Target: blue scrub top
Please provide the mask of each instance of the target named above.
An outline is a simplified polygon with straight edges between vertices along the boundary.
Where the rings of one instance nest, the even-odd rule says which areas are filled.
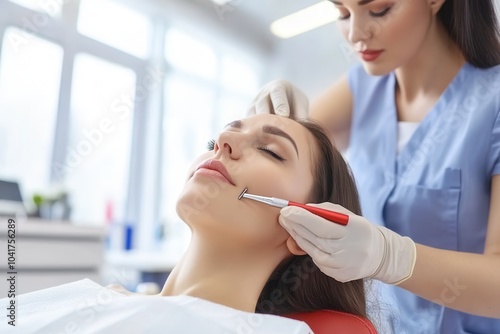
[[[349,83],[353,98],[353,113],[350,143],[347,156],[359,190],[363,215],[372,222],[385,226],[402,235],[411,237],[415,242],[437,248],[463,252],[482,253],[484,248],[490,202],[492,176],[500,173],[500,66],[479,70],[466,62],[434,106],[422,121],[401,153],[397,156],[397,114],[395,102],[396,79],[394,72],[384,76],[369,76],[359,64],[349,70]],[[397,306],[392,307],[395,333],[464,333],[485,334],[500,333],[500,320],[468,315],[423,299],[398,287],[392,287]],[[463,287],[458,277],[443,283],[442,301],[452,303]]]

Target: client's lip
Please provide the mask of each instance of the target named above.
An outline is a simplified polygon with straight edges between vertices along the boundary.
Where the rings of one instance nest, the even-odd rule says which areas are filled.
[[[212,159],[210,159],[201,163],[196,169],[197,170],[202,169],[202,168],[211,170],[219,172],[228,181],[233,185],[235,185],[229,173],[224,165],[221,161]]]

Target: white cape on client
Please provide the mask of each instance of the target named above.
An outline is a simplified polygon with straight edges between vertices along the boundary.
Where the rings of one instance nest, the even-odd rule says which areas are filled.
[[[312,334],[313,332],[305,323],[277,316],[250,313],[241,311],[194,297],[186,296],[159,297],[155,296],[127,296],[106,288],[88,279],[78,281],[17,296],[15,327],[8,324],[7,309],[11,300],[7,298],[0,299],[0,308],[3,314],[0,324],[0,333],[153,333],[192,334],[196,333],[217,334]]]

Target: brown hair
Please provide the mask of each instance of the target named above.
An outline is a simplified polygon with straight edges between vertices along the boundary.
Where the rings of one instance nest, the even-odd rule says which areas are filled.
[[[257,303],[256,312],[280,315],[284,315],[299,312],[306,312],[320,310],[336,310],[366,317],[366,300],[363,280],[356,280],[345,283],[341,283],[321,272],[308,254],[301,256],[293,256],[283,261],[271,275],[262,291]],[[320,126],[309,121],[298,121],[314,136],[317,146],[315,160],[314,181],[310,196],[310,201],[315,203],[330,202],[339,204],[357,214],[361,214],[358,196],[354,181],[349,169],[341,154],[336,150],[323,130]]]
[[[496,15],[493,0],[446,0],[437,15],[451,37],[460,48],[466,60],[475,67],[484,68],[488,68],[500,64],[500,46],[498,20]]]

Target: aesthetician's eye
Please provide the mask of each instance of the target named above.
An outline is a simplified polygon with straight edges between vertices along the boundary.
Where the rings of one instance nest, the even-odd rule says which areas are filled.
[[[208,151],[210,151],[214,150],[215,142],[215,141],[216,140],[212,139],[208,141],[207,146]]]
[[[334,2],[335,1],[329,0],[329,2],[331,2],[339,12],[339,17],[336,19],[341,20],[345,20],[349,18],[350,16],[349,12],[342,6],[339,5]]]
[[[270,148],[263,146],[261,146],[257,148],[275,159],[279,160],[280,161],[284,161],[285,159],[273,151],[269,149]]]
[[[370,15],[374,17],[382,17],[389,13],[389,12],[391,9],[391,7],[388,7],[383,10],[378,12],[376,12],[370,11]]]
[[[341,13],[338,18],[338,20],[347,20],[350,16],[349,14],[345,15],[341,15]]]
[[[347,10],[343,9],[337,7],[337,8],[339,11],[338,21],[339,20],[346,20],[350,17],[350,13]]]

